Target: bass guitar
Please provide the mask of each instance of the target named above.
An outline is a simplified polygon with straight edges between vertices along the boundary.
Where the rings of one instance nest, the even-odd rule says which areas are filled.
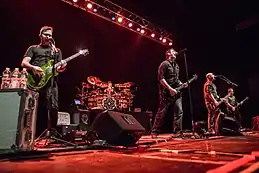
[[[174,89],[177,91],[176,94],[172,95],[168,89],[164,88],[163,93],[164,99],[167,101],[172,102],[176,101],[180,96],[181,98],[181,93],[180,91],[184,88],[184,84],[183,84],[178,87]],[[192,75],[194,76],[185,83],[189,84],[195,80],[197,80],[198,76],[195,74],[196,75]]]
[[[57,67],[61,65],[61,62],[58,62],[53,66],[54,61],[53,59],[51,60],[49,60],[45,65],[41,66],[41,70],[42,68],[43,72],[39,73],[33,71],[33,72],[28,74],[28,80],[27,85],[29,89],[36,90],[36,91],[42,88],[48,83],[49,79],[53,76],[52,71],[53,67],[56,69]],[[85,50],[81,50],[77,53],[63,60],[64,61],[67,63],[68,62],[75,58],[80,57],[78,56],[83,55],[85,56],[89,54],[89,53],[88,49],[83,49]],[[59,73],[55,70],[54,76],[57,76]]]

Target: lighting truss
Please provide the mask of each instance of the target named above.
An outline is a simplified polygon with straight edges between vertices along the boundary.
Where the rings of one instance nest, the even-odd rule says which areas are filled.
[[[129,30],[139,34],[166,46],[171,46],[172,44],[171,34],[164,29],[160,27],[156,26],[149,21],[121,7],[110,1],[106,0],[60,0],[80,9],[102,18],[113,23],[123,27]]]

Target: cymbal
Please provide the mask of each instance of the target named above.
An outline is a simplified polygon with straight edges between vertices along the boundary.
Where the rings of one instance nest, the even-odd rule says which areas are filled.
[[[128,83],[119,84],[115,84],[115,87],[122,88],[128,88],[134,85],[134,83],[132,82],[126,82]]]
[[[96,82],[96,86],[103,88],[107,88],[108,87],[108,83],[104,82],[98,82],[97,84]]]
[[[87,79],[88,82],[93,85],[97,85],[95,84],[102,81],[97,77],[93,76],[89,76]]]

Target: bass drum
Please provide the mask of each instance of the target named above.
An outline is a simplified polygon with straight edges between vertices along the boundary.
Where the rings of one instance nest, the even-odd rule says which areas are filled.
[[[116,103],[116,99],[113,97],[107,97],[103,99],[102,103],[102,107],[107,110],[112,110],[116,109],[117,104]]]

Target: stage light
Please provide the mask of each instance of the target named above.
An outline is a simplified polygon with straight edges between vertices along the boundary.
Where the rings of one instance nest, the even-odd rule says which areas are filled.
[[[92,4],[90,3],[88,3],[87,6],[88,9],[91,9],[92,8]]]
[[[95,12],[97,12],[97,9],[92,10]]]
[[[131,27],[134,25],[131,23],[129,23],[128,26]]]
[[[137,31],[140,31],[140,28],[137,28]]]
[[[170,41],[169,46],[172,46],[172,42],[171,43]]]
[[[73,0],[74,4],[75,3],[79,0]]]
[[[113,22],[116,18],[114,17],[112,17]]]
[[[152,32],[151,37],[153,37],[154,39],[155,35],[154,32],[153,34]]]
[[[162,40],[164,38],[160,37],[159,40]]]
[[[167,40],[165,38],[161,41],[164,43],[166,43]]]
[[[140,33],[141,32],[143,35],[145,32],[145,30],[141,29]]]
[[[121,23],[123,19],[121,18],[123,17],[120,17],[116,20],[119,20],[117,21]]]

